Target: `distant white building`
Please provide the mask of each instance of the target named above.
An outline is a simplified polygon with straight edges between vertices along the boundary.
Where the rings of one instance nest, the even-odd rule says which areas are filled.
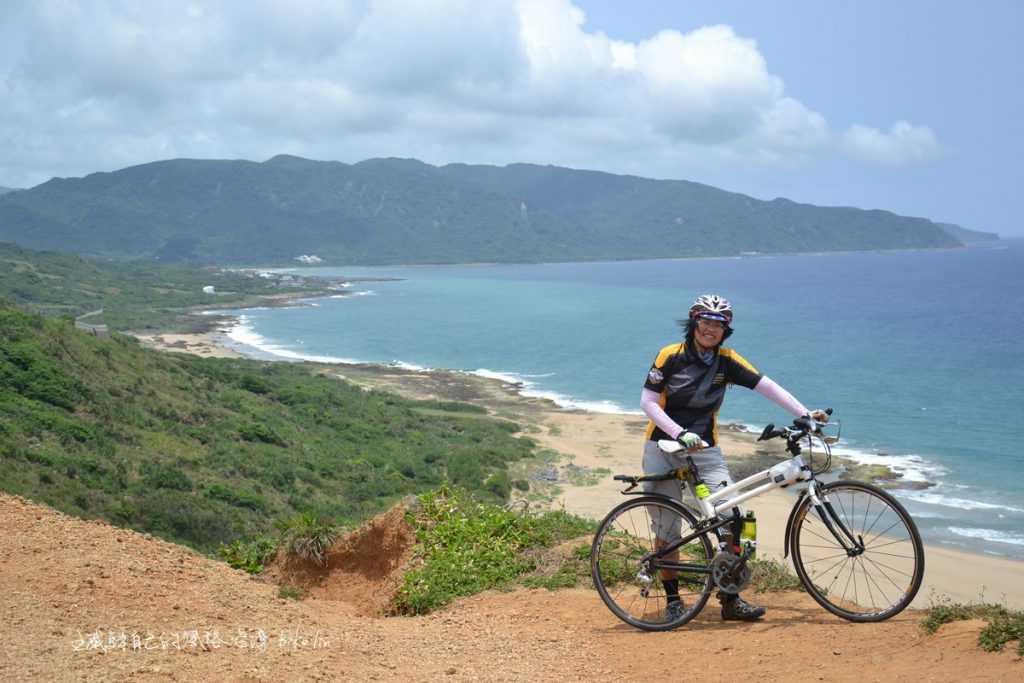
[[[215,287],[213,286],[207,285],[202,288],[203,293],[206,294],[215,294]]]
[[[294,258],[294,260],[298,261],[303,264],[308,265],[314,265],[322,262],[324,260],[319,257],[315,255],[301,255]]]

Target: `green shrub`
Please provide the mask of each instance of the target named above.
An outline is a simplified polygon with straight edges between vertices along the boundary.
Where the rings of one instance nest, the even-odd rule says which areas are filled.
[[[563,563],[555,573],[546,576],[528,577],[522,581],[524,586],[531,588],[543,588],[549,590],[555,590],[575,587],[582,576],[589,575],[589,568],[576,561]]]
[[[287,442],[270,428],[264,424],[260,423],[250,423],[242,425],[239,429],[239,435],[243,440],[253,442],[260,442],[284,447],[287,446]]]
[[[424,401],[418,401],[419,405],[425,408],[449,412],[473,414],[481,415],[487,413],[486,408],[470,403],[451,401],[437,401],[428,400]]]
[[[980,633],[978,643],[981,648],[987,651],[999,651],[1006,643],[1018,640],[1018,654],[1024,656],[1024,610],[1009,610],[1005,606],[992,603],[955,603],[947,598],[943,598],[934,603],[927,611],[920,627],[928,633],[935,633],[942,625],[955,621],[977,619],[984,619],[987,623]]]
[[[190,478],[183,472],[179,469],[170,466],[162,465],[157,465],[148,472],[143,479],[144,486],[156,489],[167,489],[183,491],[191,491],[193,488],[193,484]]]
[[[417,535],[417,567],[407,573],[395,600],[395,609],[401,613],[414,614],[425,613],[449,603],[456,598],[485,590],[509,585],[536,568],[535,560],[522,551],[546,546],[593,531],[593,523],[563,512],[521,515],[497,505],[477,501],[464,491],[447,487],[420,496],[420,506],[411,520]],[[575,570],[567,570],[560,579],[546,578],[548,586],[563,581],[568,585],[568,575]]]
[[[212,484],[206,492],[206,496],[212,499],[221,501],[237,507],[245,508],[256,511],[265,511],[266,505],[262,498],[252,492],[233,488],[222,484]]]
[[[194,495],[178,491],[161,489],[141,494],[131,502],[132,517],[128,523],[135,528],[144,530],[176,542],[182,542],[208,552],[215,552],[221,543],[226,543],[245,533],[245,529],[236,528],[233,517],[226,514],[224,510],[202,504]]]
[[[244,389],[253,393],[260,394],[267,394],[271,392],[272,386],[264,379],[252,374],[247,374],[242,376],[239,382],[239,386]]]
[[[280,533],[279,545],[288,556],[315,562],[322,566],[326,565],[328,551],[337,539],[341,530],[330,520],[307,513],[302,513],[278,522],[277,526]]]
[[[507,472],[503,471],[499,471],[492,474],[484,480],[484,489],[500,500],[507,499],[511,491],[511,483]]]
[[[277,544],[271,539],[262,538],[248,543],[237,540],[228,545],[221,544],[217,554],[230,566],[236,569],[241,569],[251,574],[258,574],[263,571],[267,562],[276,554]]]
[[[989,622],[979,635],[979,644],[985,651],[997,651],[1002,649],[1003,645],[1014,640],[1018,641],[1018,654],[1024,657],[1024,611],[1015,611],[1003,610],[992,615]]]
[[[787,566],[783,563],[772,559],[756,559],[749,562],[752,573],[752,583],[756,592],[770,592],[792,590],[803,590],[803,586],[798,577],[789,571]]]
[[[921,625],[927,633],[935,633],[943,624],[964,620],[989,618],[994,614],[1005,611],[1003,607],[993,604],[973,603],[969,604],[959,603],[954,603],[947,599],[943,599],[929,608]]]

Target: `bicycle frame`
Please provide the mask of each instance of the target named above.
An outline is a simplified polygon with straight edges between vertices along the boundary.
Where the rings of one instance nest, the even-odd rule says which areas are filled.
[[[697,499],[700,506],[703,518],[710,518],[717,515],[719,508],[726,509],[733,507],[744,501],[781,486],[770,480],[771,467],[721,489],[702,499]],[[767,482],[758,487],[734,497],[733,494],[761,481]],[[812,496],[816,503],[821,504],[810,485]],[[802,467],[804,464],[802,458],[795,456]],[[813,476],[806,481],[814,482]]]
[[[772,468],[768,468],[720,489],[703,498],[696,497],[692,480],[687,479],[684,484],[698,502],[702,514],[694,532],[671,543],[645,557],[644,562],[658,558],[657,568],[661,569],[707,573],[707,567],[663,560],[664,557],[709,531],[716,531],[723,526],[732,525],[735,516],[721,517],[719,511],[735,507],[742,502],[758,496],[774,488],[782,488],[798,482],[808,482],[805,494],[809,496],[815,509],[822,521],[847,553],[857,553],[863,551],[863,542],[852,534],[830,508],[830,503],[822,501],[817,494],[817,482],[812,472],[807,469],[801,456],[797,455],[792,460],[808,473],[807,478],[801,477],[796,482],[778,483],[772,480],[771,474]],[[833,521],[837,523],[842,534],[835,529]],[[760,483],[758,487],[748,490],[744,489]],[[792,515],[787,527],[787,534],[792,521]],[[788,537],[785,544],[788,550]]]
[[[657,569],[662,569],[702,573],[708,573],[709,569],[705,566],[666,561],[662,558],[710,531],[716,531],[720,528],[733,523],[733,517],[718,517],[718,508],[727,509],[780,486],[770,479],[771,467],[718,490],[703,499],[696,496],[692,482],[688,479],[684,484],[700,505],[701,517],[694,532],[683,537],[644,557],[643,562],[658,558]],[[817,505],[821,503],[813,489],[814,480],[813,475],[809,479],[812,498]],[[761,482],[765,482],[756,488],[740,493],[748,487]],[[796,455],[802,465],[803,461]]]

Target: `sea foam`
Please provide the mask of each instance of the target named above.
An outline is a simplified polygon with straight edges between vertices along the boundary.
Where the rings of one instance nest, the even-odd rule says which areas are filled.
[[[921,503],[963,510],[1001,510],[1018,513],[1024,513],[1024,509],[1016,507],[945,495],[940,492],[930,491],[906,491],[900,493],[902,497]]]
[[[501,381],[512,385],[517,388],[519,394],[526,397],[548,400],[560,407],[571,410],[581,410],[587,412],[606,414],[643,415],[641,411],[629,411],[613,401],[592,401],[578,400],[564,394],[554,391],[537,389],[533,378],[546,378],[554,375],[554,373],[533,374],[535,375],[495,371],[484,368],[480,368],[469,373],[486,378]]]
[[[1010,533],[1002,531],[984,528],[972,528],[954,527],[952,526],[947,529],[952,533],[964,537],[1021,546],[1024,546],[1024,535]]]

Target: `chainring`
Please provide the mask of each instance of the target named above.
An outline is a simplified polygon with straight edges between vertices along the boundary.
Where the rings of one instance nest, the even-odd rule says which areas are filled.
[[[738,594],[750,584],[752,572],[748,563],[738,572],[734,571],[741,561],[740,556],[724,551],[719,551],[713,558],[711,562],[711,571],[714,582],[720,591],[727,594]]]

